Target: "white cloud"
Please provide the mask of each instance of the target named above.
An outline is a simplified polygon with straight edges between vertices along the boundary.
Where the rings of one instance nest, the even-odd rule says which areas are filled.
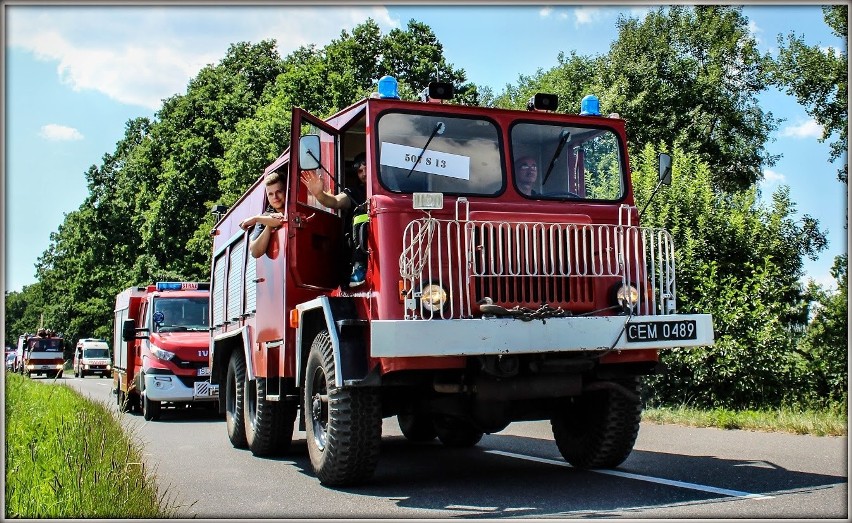
[[[554,8],[550,7],[545,7],[539,10],[539,16],[543,18],[547,18],[548,17],[552,14]]]
[[[781,137],[804,138],[821,138],[823,133],[823,127],[814,120],[812,119],[796,125],[787,126],[779,132]]]
[[[588,8],[582,7],[580,8],[574,9],[575,26],[578,26],[586,24],[590,24],[603,15],[601,9],[595,8]]]
[[[778,185],[784,183],[786,180],[786,176],[783,174],[766,168],[763,172],[763,183],[767,185]]]
[[[185,92],[188,81],[205,65],[217,63],[225,54],[229,45],[243,41],[257,43],[264,39],[275,39],[282,58],[300,46],[312,43],[322,46],[371,16],[384,31],[401,25],[382,7],[361,7],[357,8],[280,6],[250,7],[123,7],[68,6],[62,7],[11,6],[6,9],[7,45],[32,52],[40,60],[55,62],[61,80],[75,90],[96,90],[122,103],[142,106],[154,110],[160,107],[162,99]]]
[[[41,127],[39,134],[41,137],[51,141],[75,141],[84,139],[84,137],[76,128],[55,124],[48,124]]]

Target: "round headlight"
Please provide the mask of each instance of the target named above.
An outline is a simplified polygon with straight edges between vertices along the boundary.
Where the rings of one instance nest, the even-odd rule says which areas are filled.
[[[621,285],[616,289],[615,299],[618,305],[625,309],[632,309],[636,307],[640,297],[638,289],[632,285]]]
[[[437,284],[429,284],[422,289],[420,300],[421,306],[423,310],[433,313],[441,311],[447,303],[448,295],[447,291]]]

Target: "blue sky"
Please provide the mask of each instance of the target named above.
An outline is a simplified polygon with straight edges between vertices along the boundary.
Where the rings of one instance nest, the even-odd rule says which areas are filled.
[[[153,117],[164,98],[185,92],[187,83],[205,64],[218,63],[231,43],[275,38],[281,57],[310,42],[322,46],[371,16],[385,33],[414,19],[432,27],[450,63],[466,70],[469,82],[490,86],[496,94],[523,75],[554,66],[560,51],[589,55],[605,53],[617,36],[615,24],[619,14],[641,17],[648,9],[637,6],[591,8],[572,5],[417,6],[413,5],[320,7],[271,6],[257,7],[197,6],[41,6],[4,4],[5,26],[4,218],[5,290],[18,291],[35,281],[35,262],[50,245],[50,234],[57,231],[66,214],[77,209],[88,193],[84,172],[114,150],[128,120],[140,116]],[[847,251],[847,232],[844,228],[847,197],[844,185],[836,180],[837,165],[828,163],[829,143],[818,143],[822,131],[793,98],[774,91],[760,97],[764,108],[785,119],[767,149],[784,157],[764,174],[763,191],[767,196],[782,183],[789,186],[799,213],[815,216],[829,233],[830,246],[815,263],[806,259],[807,276],[825,285],[834,284],[829,272],[834,256]],[[830,34],[818,5],[746,6],[744,12],[763,51],[776,51],[778,34],[797,33],[809,44],[846,51],[846,43]]]

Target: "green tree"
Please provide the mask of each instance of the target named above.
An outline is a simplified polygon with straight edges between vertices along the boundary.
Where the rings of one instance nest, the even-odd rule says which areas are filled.
[[[848,184],[848,163],[845,159],[848,143],[848,56],[840,49],[806,45],[803,37],[790,33],[785,38],[779,34],[778,40],[780,51],[772,71],[774,83],[796,98],[799,102],[823,129],[821,143],[836,133],[837,139],[830,144],[830,162],[844,157],[843,165],[838,172],[838,179]],[[844,40],[848,37],[847,5],[823,6],[824,19],[834,35]]]
[[[815,402],[823,405],[846,404],[848,385],[848,254],[835,257],[832,273],[837,285],[836,290],[827,290],[815,285],[811,288],[815,304],[813,318],[808,326],[802,341],[800,354],[804,357],[807,376],[805,387],[810,391]]]
[[[659,8],[641,19],[622,17],[617,22],[618,36],[609,52],[595,58],[560,54],[556,67],[529,77],[519,77],[518,86],[510,86],[492,101],[496,106],[522,108],[536,91],[552,92],[559,96],[559,111],[578,113],[582,96],[593,93],[599,97],[603,114],[614,112],[625,118],[630,149],[638,152],[647,144],[680,143],[686,151],[695,152],[711,167],[714,186],[729,191],[747,188],[762,177],[763,169],[774,164],[777,158],[765,151],[771,132],[777,128],[777,119],[760,107],[757,96],[767,85],[769,59],[760,54],[740,8],[719,6],[676,6]]]
[[[799,282],[803,274],[803,256],[814,257],[825,245],[824,233],[818,230],[818,222],[806,216],[803,220],[795,220],[795,209],[786,187],[779,188],[766,205],[760,201],[755,188],[732,194],[713,190],[711,167],[696,153],[689,153],[676,147],[672,153],[674,160],[672,185],[657,196],[643,217],[643,226],[664,227],[672,233],[676,248],[678,303],[679,313],[704,312],[713,314],[715,343],[713,347],[664,351],[662,357],[668,372],[649,380],[652,401],[665,404],[687,403],[700,407],[752,408],[787,403],[797,381],[794,351],[789,341],[789,329],[803,327],[807,320],[805,296]],[[656,148],[647,145],[635,159],[634,181],[638,207],[643,207],[656,181]]]

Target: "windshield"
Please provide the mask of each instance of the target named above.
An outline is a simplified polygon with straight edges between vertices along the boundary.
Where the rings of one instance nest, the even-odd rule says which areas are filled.
[[[62,339],[32,339],[29,343],[30,351],[62,352]]]
[[[607,129],[569,126],[537,123],[518,123],[511,128],[513,176],[516,188],[520,193],[533,198],[550,199],[604,200],[609,201],[620,200],[624,195],[624,164],[617,134]]]
[[[107,349],[87,349],[83,351],[85,358],[108,358],[109,354]]]
[[[205,331],[208,329],[208,299],[204,297],[196,297],[192,298],[154,298],[153,319],[155,332]]]
[[[390,113],[382,115],[377,124],[380,145],[379,160],[381,183],[391,191],[407,193],[414,192],[438,192],[450,194],[495,195],[503,190],[504,176],[501,159],[498,128],[491,121],[480,119],[404,113]]]

